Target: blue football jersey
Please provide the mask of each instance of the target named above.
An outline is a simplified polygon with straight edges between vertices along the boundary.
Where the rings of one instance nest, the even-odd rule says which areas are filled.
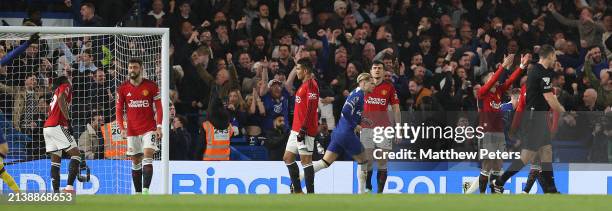
[[[340,120],[337,126],[336,125],[336,130],[351,131],[361,122],[363,109],[364,105],[364,92],[358,87],[351,92],[347,98],[343,106]]]

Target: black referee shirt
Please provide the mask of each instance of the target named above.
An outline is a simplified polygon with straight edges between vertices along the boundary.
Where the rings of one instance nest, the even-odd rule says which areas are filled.
[[[553,88],[552,81],[554,73],[552,69],[547,69],[540,64],[536,63],[531,71],[528,72],[527,84],[526,99],[526,109],[530,110],[534,109],[536,111],[549,111],[550,107],[543,95],[544,93],[551,92]]]

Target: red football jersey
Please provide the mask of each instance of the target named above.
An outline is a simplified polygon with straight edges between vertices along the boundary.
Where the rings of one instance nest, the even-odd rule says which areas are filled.
[[[60,94],[64,94],[67,104],[70,105],[72,97],[72,92],[70,84],[61,84],[54,92],[52,101],[50,104],[50,109],[47,120],[45,122],[44,127],[54,127],[59,125],[66,127],[69,125],[68,120],[64,116],[59,106],[58,101]]]
[[[501,85],[496,86],[495,92],[491,92],[489,91],[496,83],[503,72],[504,68],[500,65],[497,70],[487,83],[484,84],[478,93],[478,100],[482,103],[479,109],[480,115],[480,126],[483,126],[485,132],[504,132],[503,121],[503,115],[500,111],[501,105],[501,98],[510,87],[515,80],[518,79],[522,72],[522,69],[518,68],[514,71],[510,77]]]
[[[161,125],[162,119],[163,117],[160,99],[161,97],[157,84],[150,80],[144,79],[137,87],[128,81],[125,82],[117,88],[117,100],[116,111],[117,123],[122,130],[125,129],[123,122],[124,106],[126,106],[125,110],[127,114],[127,136],[138,136],[150,131],[155,131],[157,125]],[[152,108],[154,104],[156,111]]]
[[[310,79],[302,83],[302,84],[297,91],[295,98],[294,117],[293,121],[292,130],[298,133],[302,127],[304,127],[308,136],[316,136],[318,128],[318,114],[317,112],[319,99],[319,95],[318,84],[314,79]]]
[[[383,81],[372,90],[372,92],[365,95],[364,106],[364,113],[363,115],[366,121],[362,121],[362,127],[367,128],[373,128],[379,126],[390,126],[390,114],[388,113],[389,105],[395,105],[399,104],[399,100],[395,89],[392,83],[387,81]]]

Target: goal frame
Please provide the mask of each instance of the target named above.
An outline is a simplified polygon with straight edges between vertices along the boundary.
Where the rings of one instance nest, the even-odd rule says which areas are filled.
[[[0,30],[3,33],[34,33],[38,32],[42,34],[89,34],[94,35],[98,34],[115,35],[162,35],[161,52],[161,99],[163,115],[162,128],[162,132],[163,134],[161,142],[162,148],[161,153],[162,183],[162,194],[169,194],[169,181],[170,177],[169,170],[169,134],[170,130],[169,107],[170,100],[169,95],[169,61],[170,33],[169,28],[153,28],[131,27],[52,27],[44,26],[40,27],[22,26],[2,26]]]

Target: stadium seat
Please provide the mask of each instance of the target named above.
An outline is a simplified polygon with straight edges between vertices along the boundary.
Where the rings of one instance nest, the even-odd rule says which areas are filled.
[[[232,146],[233,149],[235,149],[249,158],[251,158],[248,160],[267,160],[268,158],[268,152],[266,148],[262,146],[252,146],[248,145],[246,146]]]
[[[252,160],[247,156],[245,155],[235,148],[231,146],[230,147],[231,152],[230,155],[230,160],[237,160],[241,161]]]
[[[587,158],[589,150],[585,148],[585,147],[581,142],[577,141],[552,141],[553,148],[553,158],[554,162],[568,163],[583,162],[587,162]]]
[[[230,144],[246,144],[247,142],[246,137],[244,136],[240,136],[242,137],[235,137],[231,138],[230,142],[232,143]]]

